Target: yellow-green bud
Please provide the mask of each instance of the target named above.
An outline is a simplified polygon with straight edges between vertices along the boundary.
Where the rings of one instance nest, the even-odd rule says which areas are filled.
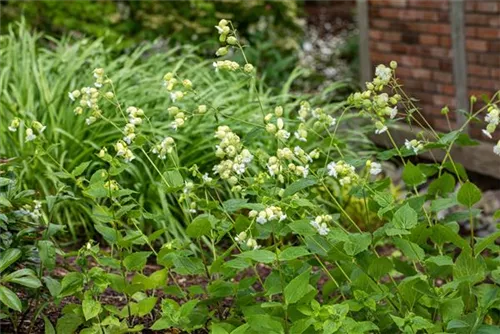
[[[443,115],[447,115],[449,112],[449,110],[448,106],[446,106],[441,109],[441,114]]]
[[[250,73],[253,72],[254,68],[255,67],[251,64],[247,64],[244,66],[244,70],[246,73]]]
[[[192,87],[193,86],[191,81],[187,79],[186,79],[184,80],[183,81],[183,86],[187,89],[191,89]]]
[[[218,24],[219,27],[223,28],[228,25],[229,22],[225,19],[221,19]]]
[[[169,72],[165,74],[163,78],[165,81],[169,81],[170,80],[174,77],[173,73]]]
[[[112,99],[114,96],[113,92],[109,92],[111,91],[105,93],[105,97],[108,99]]]
[[[200,114],[204,114],[207,110],[207,106],[205,105],[199,105],[198,107],[198,111]]]
[[[228,52],[228,48],[226,47],[222,47],[218,49],[216,53],[216,56],[223,56],[227,54]]]
[[[277,117],[281,117],[283,114],[283,107],[281,106],[277,106],[275,109],[275,114]]]
[[[392,69],[396,69],[398,65],[396,61],[392,61],[390,62],[390,66]]]
[[[231,36],[227,38],[227,43],[231,45],[235,45],[237,44],[237,40],[236,37],[232,36]]]

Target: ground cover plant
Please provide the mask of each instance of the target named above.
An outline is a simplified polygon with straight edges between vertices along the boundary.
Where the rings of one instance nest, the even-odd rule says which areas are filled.
[[[469,181],[465,170],[450,154],[452,146],[476,144],[460,128],[441,135],[431,128],[397,79],[397,64],[378,65],[373,82],[341,103],[316,105],[317,100],[290,99],[286,82],[281,94],[267,93],[255,67],[246,59],[246,48],[230,20],[222,20],[214,27],[221,45],[212,64],[164,67],[161,76],[150,74],[164,85],[158,92],[139,81],[134,85],[166,103],[162,110],[152,111],[145,98],[137,103],[114,77],[113,68],[95,67],[83,62],[82,81],[73,81],[61,107],[81,136],[82,146],[90,151],[77,161],[55,152],[60,144],[53,132],[58,123],[37,114],[8,109],[9,121],[2,120],[2,143],[9,143],[17,154],[1,161],[0,226],[2,230],[0,268],[1,318],[11,332],[34,332],[42,321],[46,333],[118,333],[174,330],[190,332],[239,333],[496,333],[499,329],[498,231],[483,239],[474,236],[474,222],[480,211],[473,206],[481,199],[481,191]],[[98,232],[77,251],[68,251],[59,244],[66,225],[56,213],[70,203],[78,203],[90,213],[92,229]],[[26,183],[30,168],[12,161],[29,149],[32,156],[51,162],[50,185],[44,188],[33,182]],[[498,93],[479,108],[472,97],[466,124],[483,118],[488,123],[484,134],[492,134],[499,122]],[[392,140],[391,129],[394,123],[406,121],[430,129],[431,137],[419,134],[400,147]],[[390,178],[384,177],[384,164],[388,159],[402,164],[406,194],[394,192]],[[364,138],[362,130],[370,128],[377,135],[389,136],[395,147],[378,154]],[[432,148],[446,151],[443,162],[414,163],[413,157]],[[468,218],[472,234],[461,237],[457,221]],[[161,202],[166,211],[156,210],[145,202]],[[170,233],[183,225],[186,239]],[[244,61],[237,63],[228,56],[238,52]],[[108,295],[119,296],[119,302],[109,302]],[[500,154],[500,141],[491,153]],[[247,105],[240,113],[234,105]],[[443,214],[451,206],[459,210]],[[92,144],[83,139],[93,135]],[[36,191],[25,190],[30,183]],[[201,70],[210,66],[210,74]]]

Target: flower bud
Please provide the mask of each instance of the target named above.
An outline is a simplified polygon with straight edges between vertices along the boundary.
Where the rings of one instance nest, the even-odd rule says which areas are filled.
[[[449,112],[449,110],[448,106],[446,106],[441,109],[441,114],[443,115],[447,115]]]
[[[246,64],[244,67],[244,71],[247,73],[252,73],[254,69],[254,66],[251,64]]]
[[[227,43],[231,45],[235,45],[237,44],[237,40],[236,37],[232,36],[229,36],[227,39]]]
[[[228,52],[228,48],[226,47],[222,47],[218,49],[216,53],[216,56],[225,56]]]
[[[165,81],[169,81],[174,77],[173,73],[169,72],[165,74],[163,78]]]
[[[390,66],[392,69],[396,69],[398,65],[396,61],[392,61],[390,62]]]
[[[271,134],[276,133],[277,129],[275,124],[270,123],[266,125],[266,131]]]
[[[112,99],[114,96],[113,92],[109,91],[105,93],[105,97],[108,99]]]
[[[268,113],[264,118],[265,122],[269,122],[272,118],[274,116],[270,113]]]
[[[202,114],[206,113],[207,109],[206,105],[199,105],[198,107],[198,111],[201,115]]]
[[[221,19],[218,24],[219,27],[222,28],[223,28],[227,26],[229,22],[225,19]]]
[[[275,114],[277,117],[281,117],[283,114],[283,107],[281,106],[277,106],[275,109]]]
[[[193,86],[191,81],[187,79],[186,79],[184,80],[183,81],[183,86],[187,89],[191,89],[192,87]]]

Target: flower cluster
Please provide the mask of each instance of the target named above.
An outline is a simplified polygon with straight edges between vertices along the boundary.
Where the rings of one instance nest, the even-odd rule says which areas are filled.
[[[423,142],[418,140],[414,139],[410,141],[407,139],[405,139],[405,145],[406,149],[411,150],[416,154],[424,148]]]
[[[39,135],[43,133],[46,128],[43,124],[37,121],[32,121],[31,123],[31,127],[26,128],[25,131],[25,141],[27,142],[35,140],[37,136],[34,131]],[[15,133],[20,126],[22,122],[19,118],[15,117],[11,122],[8,128],[8,130]]]
[[[124,135],[123,140],[129,145],[133,142],[136,137],[135,130],[138,125],[142,124],[144,115],[144,111],[133,106],[131,106],[126,109],[126,111],[129,117],[129,121],[125,126],[123,131]]]
[[[487,111],[487,115],[485,116],[485,120],[488,124],[486,128],[482,130],[483,134],[485,134],[488,138],[492,139],[492,134],[496,129],[500,122],[500,109],[495,105],[489,105]]]
[[[321,108],[317,108],[312,111],[312,115],[316,120],[316,121],[313,126],[319,129],[324,128],[328,128],[336,125],[336,119],[329,115],[325,113],[323,109]]]
[[[365,83],[367,89],[363,92],[357,92],[348,96],[348,103],[352,106],[359,109],[363,112],[367,113],[374,121],[376,129],[375,133],[380,134],[387,131],[386,120],[389,119],[394,119],[398,113],[397,105],[402,98],[399,94],[390,95],[386,93],[380,93],[390,81],[393,76],[394,71],[397,67],[397,63],[392,61],[389,68],[382,64],[377,66],[375,73],[376,76],[372,82]]]
[[[99,106],[99,102],[102,97],[106,98],[108,100],[112,99],[114,96],[113,92],[109,91],[103,94],[99,89],[103,87],[103,85],[112,83],[110,79],[106,77],[102,68],[97,68],[92,72],[95,79],[94,86],[96,87],[84,87],[79,90],[75,90],[68,93],[68,97],[73,101],[80,99],[79,103],[80,105],[73,110],[76,115],[81,115],[86,107],[91,112],[90,116],[86,118],[86,124],[88,125],[92,124],[101,117],[102,113]]]
[[[173,102],[179,101],[183,99],[187,94],[191,92],[193,88],[193,84],[189,79],[185,79],[181,82],[175,77],[173,73],[169,72],[164,75],[163,80],[163,84],[166,88],[169,93],[170,91],[170,97]],[[174,90],[176,87],[180,87],[180,89]],[[178,86],[179,83],[181,83],[182,87]]]
[[[275,137],[282,141],[289,140],[290,134],[284,127],[284,121],[282,117],[283,113],[283,107],[279,106],[275,108],[274,114],[276,117],[276,124],[272,123],[273,115],[272,113],[267,114],[264,118],[266,125],[266,130],[267,132],[275,135]]]
[[[219,145],[216,145],[216,155],[219,159],[225,159],[213,168],[215,174],[219,174],[222,179],[227,180],[233,185],[237,183],[238,179],[238,176],[244,174],[247,167],[253,159],[253,155],[248,150],[243,148],[239,136],[232,132],[228,126],[219,126],[214,137],[220,139]]]
[[[251,210],[249,213],[249,217],[252,218],[256,218],[257,223],[261,224],[265,224],[267,222],[275,220],[283,221],[287,218],[286,214],[284,214],[281,208],[276,206],[270,206],[261,211]]]
[[[219,34],[219,41],[223,44],[216,52],[216,56],[221,57],[226,56],[229,52],[230,48],[235,47],[241,47],[240,43],[237,38],[235,31],[231,29],[229,20],[221,19],[216,27]],[[240,69],[240,65],[233,61],[226,60],[222,61],[219,61],[212,63],[217,72],[219,70],[235,71]],[[243,68],[244,72],[249,74],[253,72],[254,68],[252,64],[246,63]]]
[[[181,127],[184,126],[186,119],[186,114],[182,111],[176,106],[173,106],[168,108],[168,114],[174,118],[174,122],[171,122],[170,127],[175,130],[176,130]]]
[[[339,180],[340,185],[343,186],[348,185],[354,183],[358,180],[358,175],[356,174],[354,166],[351,165],[341,160],[342,161],[336,162],[332,162],[327,165],[328,175],[335,178]]]
[[[309,167],[308,163],[312,162],[314,158],[315,159],[319,158],[319,152],[316,150],[311,151],[308,155],[300,146],[296,146],[293,151],[289,148],[277,149],[277,155],[269,157],[268,161],[266,166],[269,174],[272,177],[277,176],[279,182],[284,183],[284,178],[282,174],[283,169],[282,165],[282,161],[285,160],[289,161],[287,166],[289,171],[300,177],[304,178],[308,176],[309,172]],[[301,165],[296,164],[291,160],[296,160],[300,161]]]
[[[127,143],[122,140],[119,140],[114,146],[116,153],[117,156],[121,156],[124,160],[127,163],[132,161],[135,157],[133,153],[128,146]]]
[[[163,160],[165,159],[167,154],[169,154],[173,151],[175,142],[173,138],[171,137],[165,137],[160,143],[155,145],[152,150],[153,154],[158,154],[158,157]]]
[[[333,220],[332,216],[328,215],[320,215],[310,222],[310,225],[314,227],[321,236],[327,235],[330,231],[328,227],[327,223],[334,221]]]
[[[241,232],[234,238],[236,242],[241,243],[239,244],[244,244],[249,248],[255,250],[260,248],[261,246],[257,244],[256,240],[252,238],[248,238],[248,236],[246,232],[244,231],[242,232]]]

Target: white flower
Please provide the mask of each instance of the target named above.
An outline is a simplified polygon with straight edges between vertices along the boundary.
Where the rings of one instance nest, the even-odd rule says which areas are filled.
[[[487,137],[491,139],[492,139],[492,134],[491,136],[490,132],[485,129],[482,129],[482,133]]]
[[[500,156],[500,139],[495,146],[494,145],[493,152],[496,154]]]
[[[336,163],[334,162],[332,162],[327,165],[328,175],[333,177],[337,178],[338,175],[335,166],[336,168]]]
[[[34,135],[33,130],[31,128],[27,128],[25,132],[26,133],[26,137],[25,139],[27,142],[32,141],[36,138],[36,135]]]
[[[267,221],[266,217],[263,217],[259,215],[256,220],[258,222],[256,223],[263,224],[267,222]]]
[[[385,82],[388,82],[390,79],[392,75],[392,70],[389,68],[382,64],[381,64],[376,67],[375,75],[380,79]]]
[[[281,216],[280,214],[279,221],[282,221],[286,219],[287,217],[287,215],[286,214],[282,214]]]
[[[387,129],[387,125],[386,127],[385,125],[383,126],[382,127],[375,130],[375,134],[381,134],[387,131],[388,127]]]
[[[370,174],[375,175],[377,175],[381,173],[382,171],[382,167],[380,163],[372,162],[370,168]]]
[[[202,176],[202,180],[206,183],[208,183],[212,181],[213,179],[210,177],[209,177],[208,173],[206,173]]]
[[[423,149],[423,145],[421,142],[414,139],[410,141],[406,139],[405,140],[405,147],[410,150],[413,150],[416,155],[421,149]]]
[[[394,106],[394,107],[390,109],[390,118],[393,119],[395,118],[398,112],[397,106]]]
[[[70,92],[69,91],[68,96],[72,101],[75,101],[75,98],[72,92]]]

